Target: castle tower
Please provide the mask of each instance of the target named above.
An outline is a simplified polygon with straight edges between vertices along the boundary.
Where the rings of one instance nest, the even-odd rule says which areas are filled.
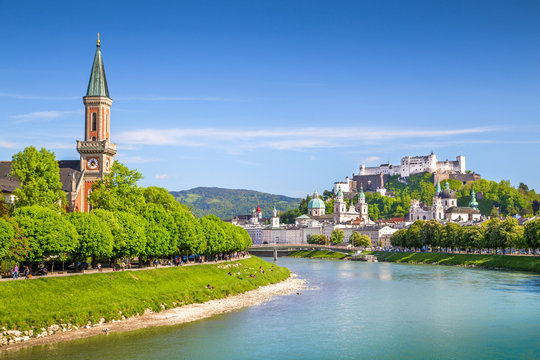
[[[280,227],[280,223],[279,219],[278,212],[274,206],[273,215],[271,218],[271,224],[273,229],[276,229]]]
[[[358,203],[356,207],[360,217],[365,223],[367,223],[369,219],[368,210],[368,205],[366,201],[364,191],[363,193],[363,188],[361,185],[358,199],[359,199]]]
[[[75,208],[80,211],[90,211],[87,198],[90,193],[93,183],[98,179],[102,179],[106,174],[110,173],[116,150],[116,144],[110,143],[110,108],[113,100],[109,97],[109,93],[101,53],[99,35],[98,33],[97,47],[94,59],[86,95],[82,98],[85,106],[85,124],[84,141],[77,141],[77,150],[80,155],[82,178],[81,188],[77,197]]]

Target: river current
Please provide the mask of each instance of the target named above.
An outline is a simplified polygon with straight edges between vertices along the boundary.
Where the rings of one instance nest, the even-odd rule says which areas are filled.
[[[444,266],[416,265],[285,258],[279,258],[278,264],[289,268],[307,281],[308,287],[298,294],[277,297],[261,305],[187,324],[99,336],[69,342],[26,349],[3,355],[8,359],[233,359],[505,359],[532,359],[540,357],[540,276],[527,273],[485,270]]]

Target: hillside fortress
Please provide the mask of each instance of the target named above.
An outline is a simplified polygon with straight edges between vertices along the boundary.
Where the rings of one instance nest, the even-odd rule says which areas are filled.
[[[358,175],[373,175],[386,174],[391,176],[398,175],[401,177],[407,177],[411,175],[424,172],[435,173],[445,173],[462,174],[466,173],[465,156],[460,155],[456,157],[456,161],[439,161],[433,151],[430,155],[424,156],[408,156],[402,157],[400,165],[393,165],[389,162],[376,167],[366,167],[364,163],[360,167]]]
[[[351,178],[346,177],[345,181],[335,182],[333,190],[335,194],[340,190],[347,194],[354,194],[359,193],[361,188],[368,192],[379,192],[383,197],[386,193],[385,184],[391,176],[399,176],[402,180],[412,175],[422,173],[429,173],[434,174],[434,185],[439,181],[451,178],[465,183],[481,179],[480,175],[466,170],[466,161],[465,156],[461,155],[457,156],[455,161],[439,161],[433,151],[431,154],[423,156],[403,156],[399,165],[394,165],[389,162],[375,167],[366,167],[364,163],[360,166],[358,174],[353,173]]]

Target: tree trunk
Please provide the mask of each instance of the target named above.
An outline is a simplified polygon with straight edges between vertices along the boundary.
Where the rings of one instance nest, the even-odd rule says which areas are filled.
[[[54,261],[53,259],[51,266],[51,275],[54,271]]]

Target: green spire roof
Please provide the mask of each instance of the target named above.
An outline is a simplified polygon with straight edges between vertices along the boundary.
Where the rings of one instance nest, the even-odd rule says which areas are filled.
[[[469,203],[469,207],[473,208],[474,209],[478,209],[479,205],[476,199],[475,193],[474,189],[472,189],[471,194],[471,201]]]
[[[99,41],[98,39],[98,43],[95,55],[91,74],[86,96],[93,97],[103,96],[104,97],[109,97],[108,87],[107,84],[104,67],[101,54]]]
[[[365,195],[363,191],[363,187],[361,184],[359,195],[359,199],[364,199],[365,201]]]
[[[441,188],[440,181],[437,181],[436,189],[436,193],[440,193],[442,191]]]

